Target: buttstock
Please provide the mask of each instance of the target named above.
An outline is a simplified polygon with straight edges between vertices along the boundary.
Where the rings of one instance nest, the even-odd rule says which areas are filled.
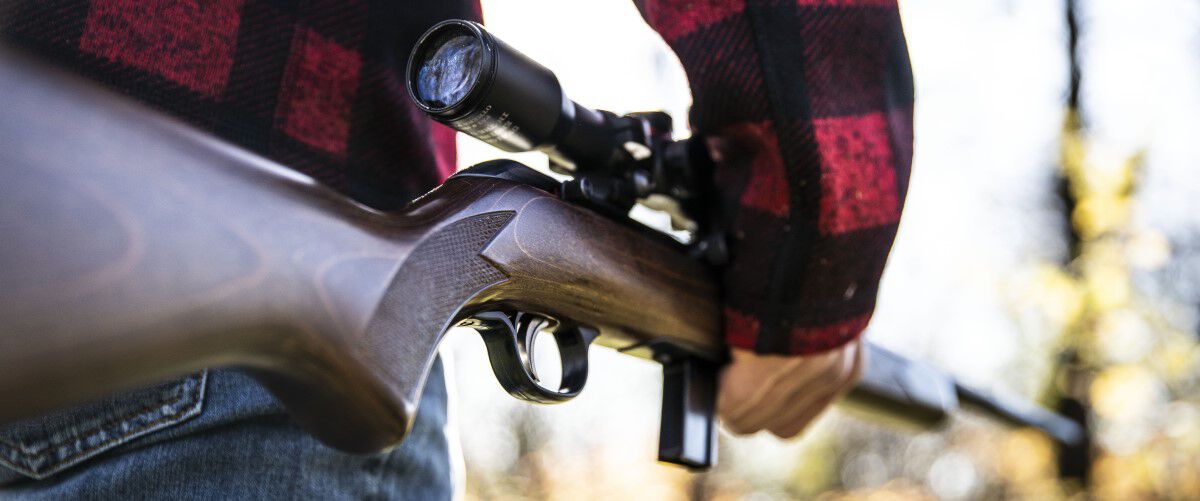
[[[522,179],[460,175],[395,214],[375,212],[276,164],[221,141],[25,55],[0,46],[0,92],[8,98],[0,113],[0,163],[7,180],[0,185],[0,231],[8,240],[0,249],[0,376],[0,425],[207,367],[230,366],[246,369],[271,390],[306,428],[328,444],[353,452],[377,451],[399,443],[413,421],[424,381],[445,329],[477,313],[513,308],[571,321],[600,333],[599,343],[624,348],[668,341],[714,357],[722,353],[711,276],[669,244],[565,202]]]

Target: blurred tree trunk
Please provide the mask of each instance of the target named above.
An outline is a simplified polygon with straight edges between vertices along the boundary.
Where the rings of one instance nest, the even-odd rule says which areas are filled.
[[[1083,163],[1083,150],[1082,143],[1084,132],[1080,95],[1082,75],[1079,50],[1080,28],[1077,0],[1064,0],[1067,39],[1069,82],[1062,133],[1060,140],[1060,160],[1056,189],[1062,209],[1062,218],[1067,246],[1067,254],[1062,265],[1069,275],[1077,281],[1082,280],[1080,271],[1076,266],[1084,251],[1085,242],[1075,217],[1081,192],[1087,189],[1082,179]],[[1081,318],[1063,333],[1062,350],[1058,357],[1047,398],[1055,402],[1056,410],[1088,427],[1087,391],[1092,374],[1082,363],[1079,353],[1081,340],[1076,327],[1087,319]],[[1091,464],[1090,437],[1081,447],[1059,451],[1058,463],[1060,479],[1078,482],[1081,488],[1086,488]]]

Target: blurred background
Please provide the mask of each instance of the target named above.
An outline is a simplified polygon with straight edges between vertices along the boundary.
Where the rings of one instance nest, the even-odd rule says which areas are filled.
[[[659,365],[595,349],[588,389],[574,401],[558,406],[529,406],[506,395],[490,373],[482,343],[473,331],[454,331],[444,347],[456,382],[455,430],[461,437],[466,499],[772,499],[1200,498],[1200,387],[1197,380],[1197,310],[1200,306],[1200,70],[1200,2],[1190,0],[1045,0],[900,0],[916,81],[916,141],[911,188],[868,337],[902,354],[927,360],[977,386],[1014,393],[1053,406],[1064,397],[1086,404],[1096,443],[1089,484],[1059,480],[1053,446],[1041,436],[964,413],[941,431],[916,433],[891,428],[836,410],[825,415],[801,440],[781,441],[768,435],[720,437],[720,467],[699,476],[655,463],[661,378]],[[495,34],[556,72],[569,95],[583,105],[619,112],[665,108],[683,129],[691,97],[679,61],[626,0],[506,0],[484,2],[484,19]],[[460,135],[460,166],[508,155]],[[536,153],[514,157],[541,169],[547,162]]]

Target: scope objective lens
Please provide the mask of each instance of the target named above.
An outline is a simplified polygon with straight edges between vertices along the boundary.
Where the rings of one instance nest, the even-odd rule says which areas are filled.
[[[423,112],[442,123],[493,146],[509,152],[541,150],[557,159],[560,165],[606,165],[622,152],[610,123],[603,114],[577,105],[564,94],[560,84],[551,71],[493,36],[477,23],[459,20],[449,20],[434,25],[418,41],[412,50],[406,74],[410,95]]]
[[[475,85],[482,71],[483,48],[481,42],[475,36],[459,35],[445,41],[422,62],[416,76],[416,96],[429,108],[446,108],[457,104],[463,100]]]

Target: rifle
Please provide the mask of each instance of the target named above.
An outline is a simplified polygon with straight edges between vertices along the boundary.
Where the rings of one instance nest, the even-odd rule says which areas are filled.
[[[360,453],[381,451],[402,442],[413,421],[424,381],[445,330],[461,324],[481,332],[498,379],[514,396],[543,403],[572,399],[587,381],[587,350],[593,343],[664,363],[664,401],[660,459],[698,469],[714,462],[716,373],[724,357],[712,271],[682,244],[600,210],[570,201],[566,185],[512,161],[489,162],[463,171],[398,212],[384,213],[365,207],[297,173],[196,130],[9,48],[0,47],[0,91],[7,103],[0,111],[0,233],[6,237],[0,258],[0,423],[6,423],[207,367],[234,366],[249,372],[276,396],[303,427],[329,446]],[[852,397],[879,411],[927,424],[944,419],[956,404],[950,378],[922,380],[934,373],[872,347],[870,367]],[[559,388],[545,388],[534,373],[531,346],[539,332],[552,333],[561,354],[563,375]]]

